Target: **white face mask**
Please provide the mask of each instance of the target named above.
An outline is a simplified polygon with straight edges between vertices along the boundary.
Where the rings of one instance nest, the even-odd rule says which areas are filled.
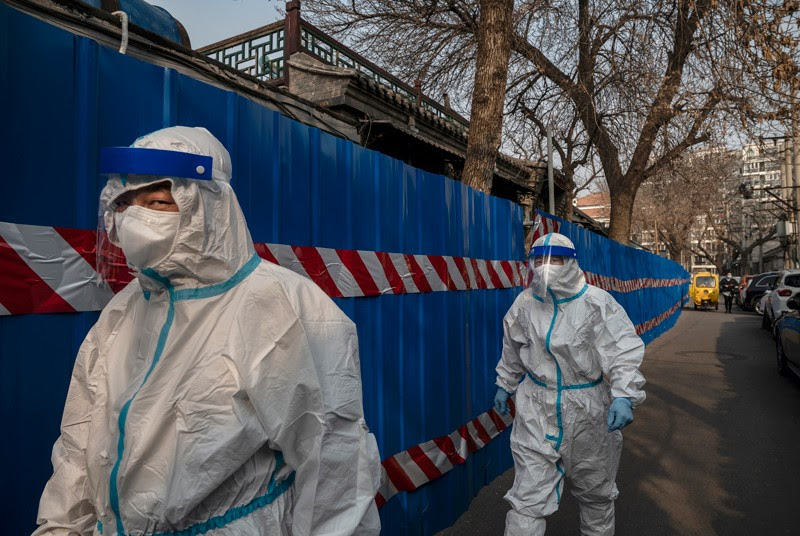
[[[543,264],[534,268],[535,275],[534,276],[534,281],[539,282],[542,287],[546,287],[551,286],[558,281],[565,272],[568,267],[564,265]]]
[[[114,212],[114,224],[119,245],[125,255],[128,264],[140,269],[156,266],[167,257],[171,250],[179,227],[180,212],[173,212],[157,211],[134,205],[121,212]]]

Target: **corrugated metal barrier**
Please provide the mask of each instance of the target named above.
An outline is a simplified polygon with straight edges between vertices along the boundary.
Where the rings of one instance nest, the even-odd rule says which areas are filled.
[[[521,262],[526,257],[520,206],[484,195],[443,177],[427,173],[285,117],[239,95],[117,52],[0,4],[0,102],[5,136],[0,151],[5,177],[0,203],[0,414],[6,433],[1,445],[0,494],[6,534],[26,534],[34,527],[39,494],[51,472],[49,456],[58,428],[75,354],[108,295],[91,294],[89,278],[98,193],[103,184],[95,171],[99,147],[125,145],[142,134],[173,124],[208,127],[232,153],[235,188],[261,256],[307,275],[319,283],[358,325],[366,418],[377,437],[388,477],[378,498],[385,534],[431,534],[453,523],[481,487],[512,465],[505,420],[487,411],[494,394],[494,370],[501,348],[501,320],[525,281]],[[558,230],[572,239],[589,282],[607,290],[623,305],[646,343],[675,325],[686,295],[689,275],[674,262],[611,241],[545,213],[537,213],[534,235]]]
[[[0,10],[0,103],[4,134],[0,150],[4,176],[0,220],[38,240],[55,227],[62,237],[94,229],[101,181],[95,170],[99,147],[125,145],[142,134],[174,124],[206,127],[227,146],[233,158],[234,184],[255,241],[260,243],[488,260],[523,260],[522,215],[519,206],[472,191],[459,183],[421,171],[289,119],[242,96],[108,49],[2,4]],[[520,289],[493,289],[487,277],[484,288],[336,299],[338,304],[359,326],[366,417],[384,458],[458,429],[489,407],[495,390],[493,370],[501,347],[501,319]],[[51,472],[50,449],[56,438],[74,357],[85,334],[96,319],[98,313],[11,314],[18,303],[0,305],[0,420],[5,428],[0,475],[4,534],[26,534],[34,527],[39,494]],[[413,493],[399,493],[380,510],[386,534],[430,534],[453,523],[481,487],[511,465],[506,432],[441,478]],[[21,272],[20,278],[0,274],[0,297],[26,283],[31,274]],[[13,250],[0,239],[0,251],[13,256]]]

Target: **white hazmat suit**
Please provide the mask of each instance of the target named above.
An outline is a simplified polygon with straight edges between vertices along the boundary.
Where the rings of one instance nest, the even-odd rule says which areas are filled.
[[[622,444],[621,431],[607,432],[607,412],[612,398],[629,398],[635,407],[644,400],[644,379],[638,369],[643,359],[644,345],[623,308],[605,291],[587,284],[574,255],[574,246],[566,236],[554,233],[538,238],[532,250],[563,257],[563,267],[545,263],[535,269],[531,286],[520,294],[504,318],[503,352],[497,367],[497,386],[509,393],[516,393],[516,413],[510,439],[515,469],[514,484],[505,497],[512,507],[506,517],[506,535],[540,536],[545,534],[545,517],[558,510],[566,476],[580,505],[580,526],[582,535],[614,535],[614,500],[618,494],[615,480]]]
[[[239,205],[230,185],[231,165],[229,153],[209,132],[202,128],[170,127],[136,140],[134,147],[212,156],[214,169],[195,168],[209,180],[179,178],[165,174],[112,176],[100,197],[109,238],[141,259],[154,258],[145,248],[134,248],[120,229],[134,220],[115,217],[114,200],[124,192],[167,179],[179,210],[174,240],[153,266],[137,266],[136,278],[112,299],[84,341],[75,364],[58,439],[51,454],[54,472],[41,497],[36,535],[128,535],[132,536],[378,534],[380,527],[374,498],[381,476],[377,446],[364,421],[356,327],[313,282],[258,258]],[[140,210],[163,238],[165,227]]]

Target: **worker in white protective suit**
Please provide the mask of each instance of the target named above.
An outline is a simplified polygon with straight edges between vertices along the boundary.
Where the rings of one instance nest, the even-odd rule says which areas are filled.
[[[507,513],[505,534],[512,536],[540,536],[545,534],[545,518],[558,509],[567,479],[580,506],[581,535],[614,535],[614,501],[618,494],[615,481],[622,445],[621,428],[633,420],[631,409],[646,399],[642,387],[645,381],[639,370],[644,355],[644,345],[623,308],[605,291],[587,284],[578,263],[574,246],[567,237],[554,233],[538,238],[532,249],[528,267],[533,272],[531,286],[520,294],[504,318],[503,352],[497,367],[495,408],[502,413],[508,412],[507,398],[516,391],[516,412],[510,439],[515,469],[514,484],[505,497],[513,508]]]
[[[255,535],[378,534],[380,524],[374,499],[380,477],[378,450],[363,415],[358,343],[355,325],[312,281],[258,258],[238,201],[230,186],[231,162],[228,152],[206,129],[171,126],[138,139],[130,148],[111,148],[101,153],[101,170],[111,174],[100,198],[103,227],[110,241],[119,245],[135,272],[135,279],[112,299],[87,336],[77,357],[58,439],[52,453],[54,472],[41,497],[36,535]]]

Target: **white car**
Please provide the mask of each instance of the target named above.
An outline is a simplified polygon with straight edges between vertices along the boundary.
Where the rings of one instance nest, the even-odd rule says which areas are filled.
[[[800,290],[800,270],[781,270],[771,290],[767,295],[762,309],[763,313],[762,327],[766,329],[770,329],[776,319],[789,310],[787,303],[788,299]]]
[[[764,318],[764,308],[766,305],[768,297],[772,290],[767,290],[756,302],[754,306],[754,310],[757,314],[762,315],[762,328],[767,329]]]

